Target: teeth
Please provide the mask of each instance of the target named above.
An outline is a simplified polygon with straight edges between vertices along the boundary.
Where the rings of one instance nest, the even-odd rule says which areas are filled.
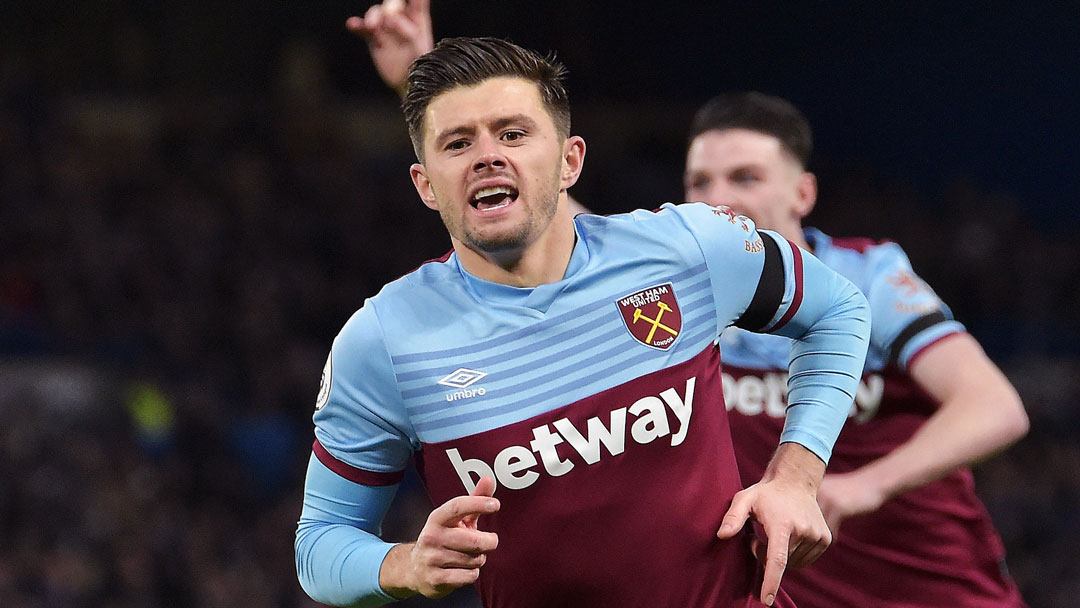
[[[508,196],[512,195],[512,190],[506,186],[494,186],[482,189],[475,194],[473,200],[477,200],[481,198],[498,194],[508,195]]]

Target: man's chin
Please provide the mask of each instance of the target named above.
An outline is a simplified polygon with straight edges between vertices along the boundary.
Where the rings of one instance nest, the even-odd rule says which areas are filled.
[[[492,254],[504,254],[522,250],[526,244],[526,239],[517,237],[511,238],[484,239],[468,239],[466,242],[469,247],[481,253]]]
[[[529,242],[527,229],[523,228],[516,231],[503,233],[489,234],[466,234],[465,244],[477,252],[495,255],[499,253],[503,255],[524,249]]]

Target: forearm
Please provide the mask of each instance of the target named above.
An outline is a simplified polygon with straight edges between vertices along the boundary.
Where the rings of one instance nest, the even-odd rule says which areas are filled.
[[[957,468],[970,465],[1003,449],[1024,435],[1028,428],[1028,420],[1019,396],[1002,372],[991,362],[973,337],[965,333],[959,333],[929,345],[910,365],[909,373],[916,385],[940,404],[934,414],[903,444],[885,456],[859,469],[856,474],[875,486],[886,499],[944,476]]]
[[[907,441],[886,455],[858,469],[854,473],[877,487],[885,500],[936,480],[959,468],[971,465],[1004,449],[1024,435],[1027,430],[1027,419],[1018,398],[1013,398],[1008,390],[989,395],[977,393],[958,396],[942,405]]]
[[[781,442],[796,442],[811,450],[827,464],[834,443],[849,413],[861,377],[870,334],[870,313],[866,299],[856,287],[812,256],[804,253],[802,262],[806,289],[800,309],[779,333],[793,338],[788,384],[788,408]]]
[[[377,606],[392,600],[380,587],[380,569],[385,557],[394,545],[382,541],[376,534],[395,492],[395,486],[372,487],[353,483],[338,476],[313,457],[309,461],[302,512],[296,533],[295,554],[297,573],[301,586],[316,601],[338,606]]]
[[[364,531],[344,524],[331,524],[301,520],[295,544],[297,572],[301,586],[312,599],[333,606],[366,607],[383,605],[395,599],[380,588],[380,570],[385,558],[393,546]]]

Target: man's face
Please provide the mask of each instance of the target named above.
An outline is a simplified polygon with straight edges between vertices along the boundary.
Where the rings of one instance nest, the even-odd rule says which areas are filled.
[[[536,84],[520,78],[502,77],[487,80],[476,86],[454,88],[435,97],[426,109],[423,136],[424,163],[412,166],[413,181],[426,205],[438,211],[451,236],[471,249],[488,254],[522,251],[547,229],[556,211],[560,190],[568,187],[563,161],[567,142],[556,131],[553,120],[543,105]]]
[[[684,180],[686,201],[701,201],[711,205],[729,205],[734,211],[752,218],[758,227],[777,230],[789,238],[800,231],[801,220],[812,208],[816,195],[816,183],[812,173],[805,172],[796,159],[784,150],[777,138],[759,132],[742,129],[709,130],[695,137],[688,150]]]

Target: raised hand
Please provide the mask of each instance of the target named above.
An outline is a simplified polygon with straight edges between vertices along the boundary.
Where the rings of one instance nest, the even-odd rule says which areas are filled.
[[[388,554],[380,572],[380,584],[386,592],[400,599],[418,592],[428,598],[443,597],[458,588],[475,582],[487,558],[486,554],[496,549],[499,540],[495,533],[480,531],[477,526],[479,516],[498,512],[500,502],[492,497],[496,486],[493,478],[486,477],[481,479],[471,494],[454,498],[433,510],[415,543],[395,546]]]
[[[404,97],[409,66],[418,57],[433,49],[434,43],[429,0],[411,0],[406,4],[406,0],[386,0],[382,3],[372,5],[363,17],[353,16],[346,20],[346,28],[366,40],[375,66],[383,81],[400,95]]]

